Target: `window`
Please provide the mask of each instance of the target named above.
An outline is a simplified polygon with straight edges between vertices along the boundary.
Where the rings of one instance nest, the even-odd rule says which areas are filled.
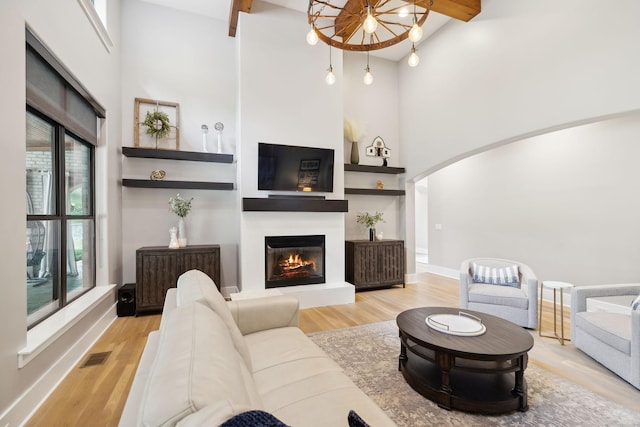
[[[80,85],[31,33],[27,32],[26,70],[27,74],[26,143],[26,273],[28,326],[31,327],[74,300],[95,285],[95,260],[94,161],[98,117],[104,117],[104,112]]]

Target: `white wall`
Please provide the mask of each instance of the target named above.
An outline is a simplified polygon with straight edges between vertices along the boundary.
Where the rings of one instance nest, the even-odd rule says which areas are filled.
[[[406,148],[402,153],[402,162],[407,168],[407,179],[419,178],[469,155],[512,141],[608,116],[640,109],[640,85],[636,84],[640,71],[640,58],[636,53],[640,30],[634,18],[640,11],[640,3],[632,0],[620,0],[603,6],[596,0],[538,1],[515,0],[509,1],[483,0],[482,13],[468,23],[452,20],[420,46],[421,63],[417,68],[400,67],[400,135]],[[412,224],[416,220],[410,214],[407,218],[407,244],[409,249],[416,246]]]
[[[119,282],[120,265],[111,261],[119,257],[120,201],[116,184],[119,174],[119,157],[116,153],[120,131],[119,104],[119,2],[109,2],[109,31],[115,44],[110,53],[106,50],[77,1],[58,2],[5,0],[0,3],[0,52],[4,65],[0,82],[0,115],[3,121],[3,146],[1,191],[10,208],[2,210],[2,228],[3,244],[1,249],[3,296],[0,300],[1,323],[0,332],[0,425],[18,425],[75,362],[89,346],[93,327],[116,317],[113,308],[115,297],[110,295],[86,314],[82,321],[65,333],[22,369],[17,367],[17,353],[25,346],[27,337],[27,323],[25,289],[25,254],[18,249],[24,247],[26,214],[24,207],[25,187],[24,175],[25,155],[25,25],[29,26],[107,111],[107,115],[100,146],[97,151],[96,201],[98,232],[97,286],[102,286]]]
[[[134,146],[134,101],[136,97],[180,103],[180,151],[202,151],[202,124],[209,125],[208,148],[211,153],[217,151],[217,135],[213,128],[216,122],[223,122],[223,152],[235,154],[236,116],[236,74],[235,41],[227,35],[228,27],[225,21],[176,10],[135,0],[128,0],[123,3],[122,36],[123,41],[122,58],[122,146]],[[221,248],[221,286],[236,286],[238,282],[238,247],[239,235],[237,219],[236,191],[147,189],[142,188],[123,188],[123,230],[122,260],[125,282],[135,282],[135,250],[144,246],[169,246],[169,228],[177,225],[177,217],[169,211],[168,199],[177,193],[186,198],[193,198],[192,212],[186,217],[188,244],[219,244]],[[147,179],[153,169],[164,169],[167,174],[166,179],[179,180],[236,182],[236,166],[226,164],[123,158],[123,177]]]
[[[328,49],[320,44],[314,47],[307,45],[304,36],[308,28],[304,14],[258,2],[250,14],[241,14],[237,39],[240,68],[239,73],[239,197],[267,197],[268,192],[257,190],[257,154],[258,142],[329,148],[335,149],[334,192],[324,194],[329,199],[343,199],[343,162],[342,61],[341,54],[333,54],[333,65],[337,80],[334,86],[326,86],[324,77],[328,63]],[[344,281],[344,213],[286,212],[241,212],[241,281],[243,290],[264,290],[264,236],[271,235],[326,234],[326,247],[327,283]]]
[[[580,285],[591,284],[637,282],[640,275],[640,268],[636,261],[640,256],[640,223],[636,217],[640,207],[640,170],[637,166],[640,150],[637,137],[640,132],[640,114],[636,113],[627,117],[590,124],[547,134],[504,146],[460,161],[429,176],[429,224],[431,231],[429,250],[430,263],[456,269],[464,259],[474,257],[497,257],[519,260],[530,265],[541,280],[562,280]],[[435,230],[434,223],[442,223],[442,230]]]
[[[344,52],[344,92],[343,96],[344,108],[344,116],[365,129],[364,135],[358,143],[360,165],[382,165],[382,158],[366,157],[366,147],[372,144],[375,137],[380,136],[391,151],[391,156],[387,165],[401,167],[401,143],[399,135],[398,88],[398,67],[395,62],[370,56],[369,63],[374,79],[373,84],[368,86],[363,83],[364,70],[366,66],[366,55],[361,53]],[[370,212],[381,211],[384,215],[384,221],[376,225],[376,232],[382,232],[385,239],[401,239],[400,197],[395,196],[346,195],[349,202],[349,211],[345,216],[345,239],[368,239],[368,228],[356,222],[356,215],[360,212]],[[345,176],[345,187],[366,188],[376,188],[377,181],[381,179],[386,189],[404,189],[404,177],[391,174],[378,174],[351,172],[346,171]],[[344,156],[346,164],[350,162],[351,142],[344,138]],[[323,45],[322,49],[329,49]]]

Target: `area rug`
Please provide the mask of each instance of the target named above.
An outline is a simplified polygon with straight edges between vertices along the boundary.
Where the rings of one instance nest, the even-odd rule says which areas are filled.
[[[529,409],[526,413],[518,411],[503,415],[480,415],[442,409],[413,390],[406,382],[397,368],[400,343],[395,320],[363,326],[309,334],[310,338],[337,362],[351,379],[369,396],[400,426],[592,426],[640,426],[640,412],[631,411],[623,406],[605,399],[595,393],[530,363],[525,374],[527,380]]]

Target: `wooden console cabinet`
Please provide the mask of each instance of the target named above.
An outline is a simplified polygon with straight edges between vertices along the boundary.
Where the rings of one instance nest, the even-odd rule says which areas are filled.
[[[192,269],[198,269],[209,275],[220,290],[220,245],[194,245],[176,249],[170,249],[166,247],[141,247],[136,252],[136,315],[154,312],[161,312],[167,290],[176,286],[178,277],[183,273]]]
[[[345,279],[354,285],[356,291],[368,289],[387,287],[398,284],[404,285],[404,240],[385,240],[379,241],[351,240],[345,242]]]

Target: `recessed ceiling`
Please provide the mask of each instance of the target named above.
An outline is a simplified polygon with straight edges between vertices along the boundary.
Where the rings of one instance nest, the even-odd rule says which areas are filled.
[[[143,0],[145,2],[202,15],[222,20],[228,23],[232,0]],[[409,54],[411,45],[410,41],[406,40],[391,47],[369,52],[371,56],[382,58],[394,61],[400,60]],[[423,27],[424,33],[421,43],[450,20],[450,17],[431,11]],[[306,14],[308,2],[301,0],[253,0],[257,2],[263,1],[275,5],[291,9]],[[299,36],[304,39],[304,33]]]

